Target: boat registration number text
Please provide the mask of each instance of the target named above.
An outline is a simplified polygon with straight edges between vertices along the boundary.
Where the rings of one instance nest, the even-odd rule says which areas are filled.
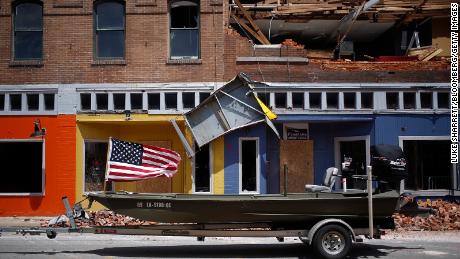
[[[169,209],[172,207],[171,202],[137,202],[136,206],[138,207],[136,208],[160,208]]]

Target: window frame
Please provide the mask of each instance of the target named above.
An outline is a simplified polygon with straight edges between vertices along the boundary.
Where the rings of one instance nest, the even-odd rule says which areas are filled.
[[[172,19],[171,12],[172,6],[175,2],[179,2],[183,0],[171,0],[169,1],[168,2],[168,41],[169,45],[168,49],[169,51],[168,55],[169,60],[197,60],[201,59],[201,5],[199,0],[184,0],[182,1],[193,3],[197,5],[197,27],[195,28],[173,28],[172,25]],[[172,53],[172,46],[171,35],[172,30],[196,30],[197,32],[197,56],[173,56]]]
[[[98,0],[93,2],[93,8],[93,59],[96,61],[106,61],[117,60],[126,61],[126,2],[122,0]],[[123,7],[123,29],[118,28],[102,29],[98,29],[97,10],[97,6],[100,4],[107,3],[109,2],[113,2],[121,4]],[[123,57],[116,56],[118,57],[103,57],[99,56],[98,47],[98,31],[123,31]]]
[[[239,186],[239,194],[260,194],[260,187],[261,169],[260,160],[261,162],[260,151],[260,142],[259,137],[240,137],[239,140],[239,147],[238,151],[239,151],[238,155],[239,157],[238,164],[239,180],[238,178]],[[242,156],[242,142],[248,140],[255,140],[256,142],[256,190],[254,191],[243,191],[242,188]]]
[[[46,190],[46,181],[45,183],[46,177],[46,163],[45,165],[46,159],[46,142],[44,138],[40,139],[0,139],[0,142],[41,142],[42,144],[42,167],[41,165],[42,183],[41,192],[23,193],[0,193],[0,197],[3,196],[45,196]]]
[[[12,2],[11,22],[12,26],[11,37],[11,59],[14,61],[42,61],[43,59],[44,41],[43,36],[44,28],[43,23],[44,11],[43,2],[38,0],[18,0]],[[15,35],[17,31],[15,19],[16,15],[16,9],[19,5],[24,4],[28,4],[26,3],[39,5],[41,7],[42,15],[42,20],[41,29],[28,29],[20,30],[18,31],[25,32],[41,32],[41,47],[40,54],[41,54],[39,58],[17,58],[15,53],[16,51],[15,45],[16,41],[16,35]]]
[[[83,144],[82,147],[82,161],[81,159],[82,167],[82,186],[81,186],[83,195],[93,191],[87,191],[85,190],[86,184],[86,143],[107,143],[107,145],[109,145],[109,141],[108,140],[92,139],[82,139]],[[112,184],[111,186],[112,188],[108,191],[114,191],[115,189],[114,184]]]

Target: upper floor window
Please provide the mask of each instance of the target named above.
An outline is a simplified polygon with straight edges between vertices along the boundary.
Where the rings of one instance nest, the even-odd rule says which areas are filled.
[[[123,1],[110,1],[102,0],[96,2],[94,6],[95,48],[95,57],[99,59],[124,59],[125,55],[125,6]]]
[[[199,2],[195,0],[174,0],[170,2],[170,59],[177,59],[186,58],[191,59],[199,59]]]
[[[37,1],[17,1],[13,8],[13,30],[14,34],[13,39],[13,50],[14,60],[25,60],[42,59],[43,39],[43,10],[42,3]]]

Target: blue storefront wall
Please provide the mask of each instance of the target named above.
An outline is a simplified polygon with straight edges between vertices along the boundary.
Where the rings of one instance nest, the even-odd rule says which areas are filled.
[[[260,181],[259,183],[260,193],[267,193],[267,172],[266,168],[267,162],[267,144],[266,140],[267,126],[263,123],[252,126],[235,131],[225,135],[224,152],[224,186],[225,194],[239,194],[239,138],[256,137],[259,139],[259,146],[260,166],[259,164],[260,172]]]
[[[449,114],[443,114],[431,115],[424,114],[418,115],[396,114],[376,115],[318,115],[280,116],[277,123],[288,122],[309,122],[310,137],[314,142],[314,184],[321,184],[322,177],[328,167],[335,166],[334,145],[334,137],[370,136],[370,145],[381,144],[388,144],[399,145],[399,136],[448,136],[450,133]],[[270,182],[269,185],[274,193],[279,192],[279,182]],[[275,156],[271,161],[272,168],[279,167],[279,159],[275,161]],[[279,176],[269,177],[274,180],[279,179]],[[275,173],[274,169],[270,171],[270,176]]]

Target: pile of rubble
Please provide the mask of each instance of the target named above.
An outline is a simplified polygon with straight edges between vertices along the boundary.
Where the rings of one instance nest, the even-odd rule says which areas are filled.
[[[118,214],[108,210],[102,210],[100,211],[90,211],[86,217],[78,218],[75,220],[78,227],[101,226],[137,226],[141,225],[143,226],[156,225],[158,222],[145,221],[137,219],[131,217]],[[44,227],[52,226],[55,227],[70,227],[69,219],[63,215],[55,219],[55,222],[50,221],[40,224]]]
[[[460,204],[448,202],[440,200],[431,201],[430,199],[426,201],[418,201],[418,206],[422,208],[430,208],[432,212],[428,217],[413,216],[407,216],[402,214],[396,213],[393,215],[394,221],[395,219],[396,230],[407,230],[411,231],[416,230],[439,231],[452,230],[460,230]]]
[[[291,47],[299,49],[304,49],[305,47],[304,45],[300,44],[295,41],[291,39],[285,39],[281,44],[285,46]]]

